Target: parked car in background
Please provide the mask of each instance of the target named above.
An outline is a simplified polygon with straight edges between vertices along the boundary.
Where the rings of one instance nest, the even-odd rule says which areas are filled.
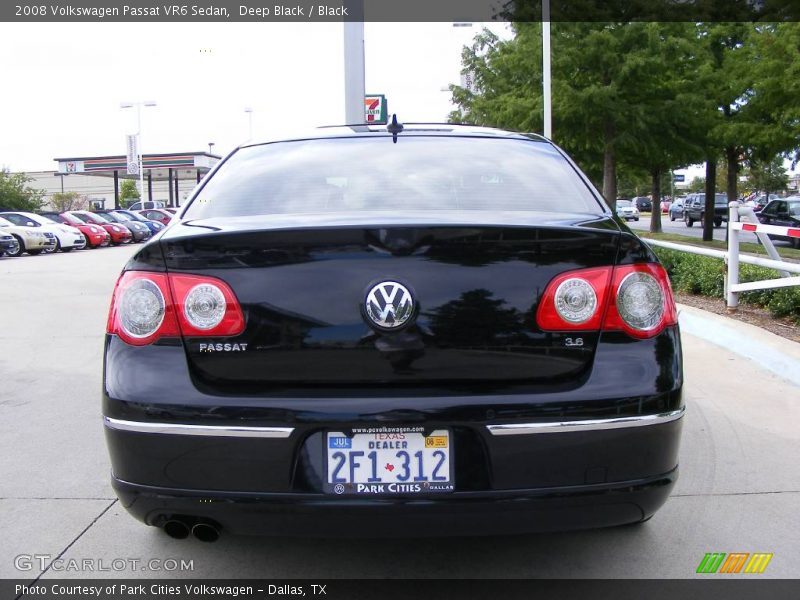
[[[670,206],[671,206],[672,202],[669,200],[662,200],[660,203],[660,209],[662,214],[668,214]]]
[[[117,209],[112,211],[126,220],[132,220],[143,224],[147,226],[153,235],[164,229],[165,225],[158,221],[149,220],[139,213],[123,209]]]
[[[0,232],[12,235],[17,243],[15,248],[9,248],[4,251],[10,256],[19,256],[26,252],[32,255],[37,255],[55,245],[55,238],[54,234],[32,227],[26,226],[18,226],[6,219],[0,216]]]
[[[166,203],[162,201],[138,201],[127,208],[127,210],[138,211],[148,209],[158,209],[166,207]]]
[[[687,227],[692,227],[695,222],[703,223],[703,219],[705,215],[705,193],[697,193],[689,196],[684,207],[684,221]],[[715,227],[720,227],[723,221],[727,222],[728,218],[728,202],[726,194],[715,194],[714,214],[713,223]]]
[[[87,223],[68,213],[46,212],[39,213],[56,222],[61,223],[75,227],[82,233],[86,239],[87,248],[95,248],[109,245],[111,239],[109,233],[101,226],[93,224]]]
[[[149,227],[145,224],[131,218],[127,215],[119,214],[112,210],[98,210],[93,213],[99,215],[113,223],[126,227],[131,231],[133,242],[142,242],[146,241],[152,237],[152,233]]]
[[[616,211],[618,216],[628,221],[639,221],[640,215],[639,210],[634,206],[630,200],[616,200]]]
[[[795,228],[800,228],[800,196],[792,196],[784,199],[777,199],[770,201],[764,209],[756,214],[761,223],[772,225]],[[770,238],[787,241],[791,243],[794,248],[800,248],[800,236],[785,236],[772,234],[768,234]]]
[[[132,241],[131,231],[123,225],[113,223],[100,215],[87,211],[79,210],[77,211],[70,211],[64,214],[71,215],[79,219],[88,224],[92,224],[103,227],[110,236],[110,245],[118,245]]]
[[[165,207],[164,210],[172,214],[173,215],[177,214],[178,210],[177,208],[169,207]]]
[[[652,202],[649,197],[643,196],[634,197],[631,201],[634,206],[641,212],[650,212],[652,209]]]
[[[684,204],[686,199],[685,197],[677,197],[671,204],[669,208],[668,213],[670,221],[674,221],[677,219],[683,219]]]
[[[137,211],[146,218],[152,220],[160,222],[165,225],[169,224],[173,216],[173,215],[164,209],[149,209],[145,210]]]
[[[16,257],[19,244],[15,237],[9,232],[4,229],[0,229],[0,258],[6,254]]]
[[[397,125],[393,128],[364,126],[321,129],[318,135],[238,148],[210,175],[184,210],[187,221],[176,221],[132,258],[120,274],[109,306],[100,391],[113,488],[127,512],[174,537],[214,541],[222,532],[275,535],[491,535],[644,523],[665,503],[676,481],[684,404],[680,331],[667,273],[649,247],[609,213],[609,206],[564,152],[542,137],[467,126]]]
[[[60,250],[65,253],[70,252],[74,249],[82,249],[86,247],[86,240],[81,231],[76,228],[69,225],[57,222],[45,216],[33,213],[20,211],[13,212],[4,212],[0,214],[4,218],[18,226],[39,227],[42,231],[53,233],[56,241],[55,246],[51,249],[54,251]]]
[[[758,194],[751,199],[748,203],[755,211],[762,211],[771,201],[780,199],[777,194],[771,194],[768,196],[765,194]]]

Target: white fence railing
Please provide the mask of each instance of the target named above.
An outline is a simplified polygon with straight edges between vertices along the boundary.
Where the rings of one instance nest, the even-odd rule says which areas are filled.
[[[728,234],[728,251],[718,250],[696,246],[650,239],[644,240],[651,245],[706,256],[723,259],[727,266],[725,280],[725,295],[728,312],[734,312],[738,306],[738,293],[762,289],[772,289],[800,285],[800,276],[794,276],[790,274],[800,274],[800,264],[782,260],[768,234],[790,237],[800,237],[800,230],[792,228],[761,224],[750,207],[740,206],[738,202],[730,202],[729,207]],[[772,279],[743,283],[739,282],[739,263],[752,264],[776,270],[782,277]],[[764,258],[740,253],[739,247],[741,231],[754,233],[764,246],[770,258]]]

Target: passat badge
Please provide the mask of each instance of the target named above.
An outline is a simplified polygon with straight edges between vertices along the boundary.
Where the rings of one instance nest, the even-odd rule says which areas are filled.
[[[248,343],[199,343],[199,351],[203,353],[218,352],[239,352],[246,351]]]
[[[366,317],[370,320],[371,324],[381,329],[390,330],[397,329],[408,323],[414,314],[414,302],[411,292],[403,285],[394,281],[383,281],[371,287],[366,296],[364,307]]]

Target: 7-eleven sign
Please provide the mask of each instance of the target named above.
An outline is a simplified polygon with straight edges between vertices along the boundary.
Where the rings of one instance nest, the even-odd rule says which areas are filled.
[[[366,95],[364,100],[365,108],[365,122],[369,124],[386,124],[388,121],[387,101],[385,95],[381,94]]]

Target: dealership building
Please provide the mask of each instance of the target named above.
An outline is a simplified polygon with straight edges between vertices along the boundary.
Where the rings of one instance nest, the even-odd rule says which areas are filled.
[[[113,156],[89,156],[57,158],[58,167],[56,171],[27,172],[28,186],[45,191],[44,201],[48,206],[53,194],[59,192],[75,192],[87,199],[91,208],[120,208],[119,197],[121,179],[132,179],[138,181],[138,174],[129,174],[126,155]],[[144,200],[161,201],[167,206],[181,206],[195,186],[220,160],[220,156],[204,152],[185,152],[164,154],[143,154]]]

